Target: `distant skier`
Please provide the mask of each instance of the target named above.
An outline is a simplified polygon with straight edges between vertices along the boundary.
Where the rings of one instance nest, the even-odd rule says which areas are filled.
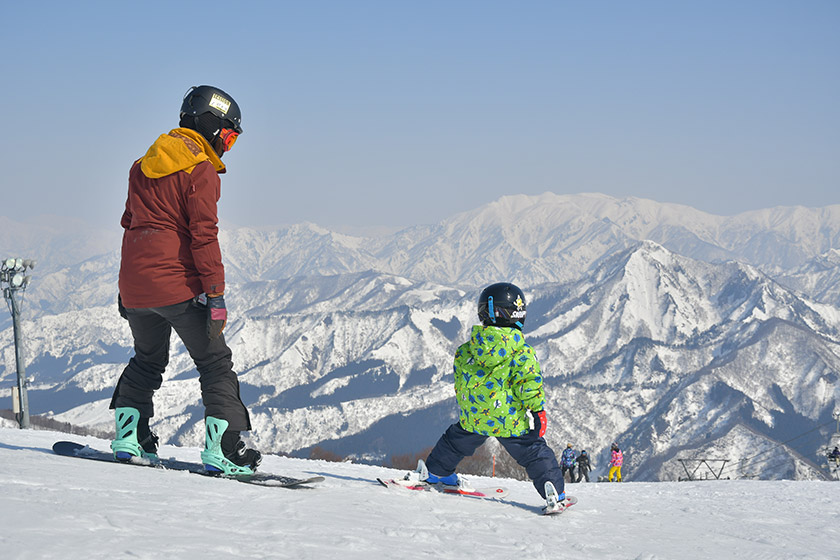
[[[466,481],[454,472],[462,458],[472,455],[489,437],[495,437],[517,462],[524,467],[538,492],[544,499],[555,489],[560,505],[552,508],[552,500],[547,500],[546,512],[561,511],[566,504],[563,475],[554,453],[547,445],[544,436],[547,426],[544,391],[540,365],[532,348],[527,344],[521,332],[526,316],[525,296],[518,287],[508,282],[489,285],[481,293],[477,305],[480,324],[472,326],[471,339],[457,349],[454,360],[455,391],[460,410],[460,419],[445,431],[425,461],[419,461],[417,471],[408,475],[409,479],[467,487]]]
[[[623,454],[617,443],[613,443],[611,447],[611,453],[609,477],[609,481],[612,482],[615,475],[616,477],[616,482],[622,482],[621,468],[623,463]]]
[[[591,472],[591,466],[589,456],[585,450],[582,450],[577,458],[577,465],[578,473],[577,477],[576,482],[581,482],[582,479],[585,478],[586,482],[590,482],[589,475],[590,470]]]
[[[575,471],[577,455],[573,449],[572,443],[568,443],[566,449],[562,452],[560,462],[562,472],[564,477],[568,471],[569,477],[569,482],[575,482]]]
[[[833,450],[828,454],[828,459],[836,462],[840,463],[840,447],[836,446],[835,446]]]
[[[110,406],[116,416],[116,439],[110,444],[117,460],[128,461],[134,456],[156,456],[158,437],[149,429],[149,420],[154,414],[153,395],[160,388],[169,357],[171,330],[177,333],[197,367],[205,413],[205,449],[200,456],[208,469],[230,474],[253,473],[262,458],[260,452],[246,448],[239,432],[251,429],[248,411],[240,399],[238,378],[232,368],[232,354],[222,334],[227,315],[224,297],[225,276],[217,234],[217,205],[221,190],[219,174],[227,171],[220,157],[231,148],[242,130],[240,108],[226,92],[211,86],[192,87],[183,98],[180,114],[180,127],[160,136],[130,170],[127,201],[120,225],[124,228],[119,279],[118,309],[131,328],[135,352],[118,381]]]

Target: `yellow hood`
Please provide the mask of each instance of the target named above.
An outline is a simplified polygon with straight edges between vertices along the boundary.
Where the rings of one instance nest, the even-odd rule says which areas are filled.
[[[205,138],[194,130],[183,128],[177,128],[166,134],[160,135],[141,160],[141,170],[148,178],[157,179],[181,171],[190,173],[197,164],[209,160],[213,165],[218,173],[225,173],[225,166]]]

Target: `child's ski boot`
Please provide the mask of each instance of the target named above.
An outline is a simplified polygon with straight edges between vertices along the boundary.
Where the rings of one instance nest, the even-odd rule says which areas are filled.
[[[567,496],[565,493],[559,494],[553,484],[549,480],[545,484],[546,505],[543,509],[543,514],[546,515],[559,514],[572,505],[577,504],[577,499],[571,496]]]
[[[116,430],[116,439],[112,441],[111,448],[117,461],[124,462],[131,462],[134,457],[138,457],[152,461],[158,460],[157,451],[158,437],[150,429],[148,423],[150,419],[141,417],[139,412],[136,408],[128,407],[120,407],[115,410]]]
[[[259,451],[252,449],[247,449],[245,444],[240,438],[239,432],[227,430],[229,423],[225,420],[208,416],[205,420],[206,424],[205,450],[201,454],[201,459],[208,472],[226,476],[247,475],[253,475],[261,461],[262,457]]]
[[[431,485],[439,484],[445,486],[456,487],[460,490],[467,491],[474,491],[474,488],[462,477],[455,473],[442,477],[429,472],[423,460],[418,460],[418,465],[416,470],[408,473],[405,477],[406,481],[421,482]]]

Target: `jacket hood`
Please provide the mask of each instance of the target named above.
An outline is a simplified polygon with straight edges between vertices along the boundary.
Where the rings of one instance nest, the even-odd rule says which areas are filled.
[[[520,331],[514,328],[478,325],[474,325],[468,345],[470,354],[486,367],[493,368],[504,362],[510,361],[512,353],[516,350],[521,349],[525,344],[524,338]]]
[[[225,173],[226,169],[220,158],[202,135],[193,130],[185,128],[176,128],[168,133],[160,135],[141,159],[141,169],[144,175],[152,179],[160,178],[180,171],[191,172],[196,165],[204,161],[210,161],[218,173]]]

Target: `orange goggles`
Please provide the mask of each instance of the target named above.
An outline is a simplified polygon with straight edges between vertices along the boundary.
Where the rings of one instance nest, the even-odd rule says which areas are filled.
[[[219,137],[222,141],[223,151],[226,152],[232,148],[236,141],[239,135],[239,133],[232,129],[223,128],[220,133]]]

